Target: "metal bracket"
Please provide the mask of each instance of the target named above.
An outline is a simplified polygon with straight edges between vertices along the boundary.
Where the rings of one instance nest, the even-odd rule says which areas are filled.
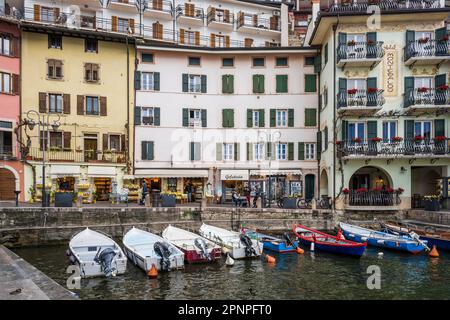
[[[410,65],[409,66],[410,71],[411,70],[417,62],[417,60],[416,60]]]
[[[414,163],[416,160],[417,159],[413,158],[409,160],[409,163],[410,165]]]
[[[439,159],[440,158],[434,158],[430,160],[431,165],[432,164],[435,164]]]

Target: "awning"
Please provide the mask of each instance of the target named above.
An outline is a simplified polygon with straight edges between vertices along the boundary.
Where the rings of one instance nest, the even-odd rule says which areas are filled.
[[[136,177],[133,175],[124,175],[123,178],[123,180],[134,180]]]
[[[286,175],[302,175],[302,174],[301,170],[294,170],[284,169],[286,170],[280,169],[271,169],[273,170],[266,169],[262,169],[260,170],[251,170],[250,173],[251,176],[257,175],[260,176],[268,176],[269,174],[273,176],[277,176],[281,175],[285,176]]]
[[[52,178],[62,177],[69,176],[79,176],[80,174],[80,166],[74,165],[51,165],[50,173]]]
[[[249,180],[249,171],[247,170],[221,170],[221,179],[222,181],[245,180]]]
[[[87,175],[90,177],[116,177],[116,169],[115,167],[107,166],[89,166],[88,169]]]
[[[208,170],[182,169],[184,170],[166,169],[136,169],[135,176],[144,178],[208,178]]]

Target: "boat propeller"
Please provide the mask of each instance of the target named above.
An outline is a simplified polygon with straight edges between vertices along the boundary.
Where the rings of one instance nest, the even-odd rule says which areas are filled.
[[[161,269],[165,271],[170,271],[170,259],[171,251],[167,243],[163,242],[155,242],[154,245],[154,249],[155,253],[161,257]]]
[[[200,250],[202,258],[206,259],[209,261],[213,260],[212,259],[208,253],[208,246],[205,240],[201,238],[196,238],[194,241],[194,245]]]
[[[255,249],[253,248],[253,244],[251,240],[248,236],[244,234],[240,234],[240,239],[241,243],[245,246],[245,255],[246,257],[250,257],[253,255],[257,256]]]

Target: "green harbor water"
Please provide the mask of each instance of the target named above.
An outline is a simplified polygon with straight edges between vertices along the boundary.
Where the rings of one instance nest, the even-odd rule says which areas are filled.
[[[160,273],[157,279],[149,279],[142,270],[136,267],[129,261],[126,274],[112,279],[101,278],[81,279],[81,290],[72,290],[82,299],[270,299],[446,299],[450,299],[450,253],[440,252],[440,258],[431,259],[425,254],[415,255],[380,250],[376,248],[368,248],[363,256],[359,259],[306,250],[302,256],[296,253],[277,254],[271,253],[276,259],[276,264],[272,265],[265,262],[263,258],[251,260],[236,260],[235,265],[231,267],[226,266],[223,260],[215,264],[187,265],[184,270]],[[46,246],[48,247],[16,249],[16,253],[64,287],[69,275],[65,273],[68,263],[65,246]],[[366,269],[372,265],[380,266],[381,274],[381,289],[368,289],[367,280],[370,275]],[[378,256],[378,252],[383,252],[383,257]]]

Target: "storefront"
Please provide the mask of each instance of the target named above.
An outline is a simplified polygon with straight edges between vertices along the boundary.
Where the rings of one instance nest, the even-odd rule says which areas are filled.
[[[97,201],[110,201],[110,195],[112,191],[112,184],[116,176],[116,168],[108,166],[89,166],[88,168],[87,175],[92,185],[93,195],[93,199]]]
[[[253,192],[256,188],[260,188],[264,193],[268,194],[269,190],[269,184],[271,187],[271,194],[273,198],[277,198],[288,195],[290,196],[297,195],[302,196],[302,172],[298,170],[250,170],[250,185]],[[270,178],[270,184],[269,181],[269,176]]]
[[[221,196],[221,203],[232,202],[232,192],[235,191],[240,195],[243,196],[248,192],[249,188],[249,170],[221,170],[220,181],[221,179],[221,189],[218,193],[218,196]]]

